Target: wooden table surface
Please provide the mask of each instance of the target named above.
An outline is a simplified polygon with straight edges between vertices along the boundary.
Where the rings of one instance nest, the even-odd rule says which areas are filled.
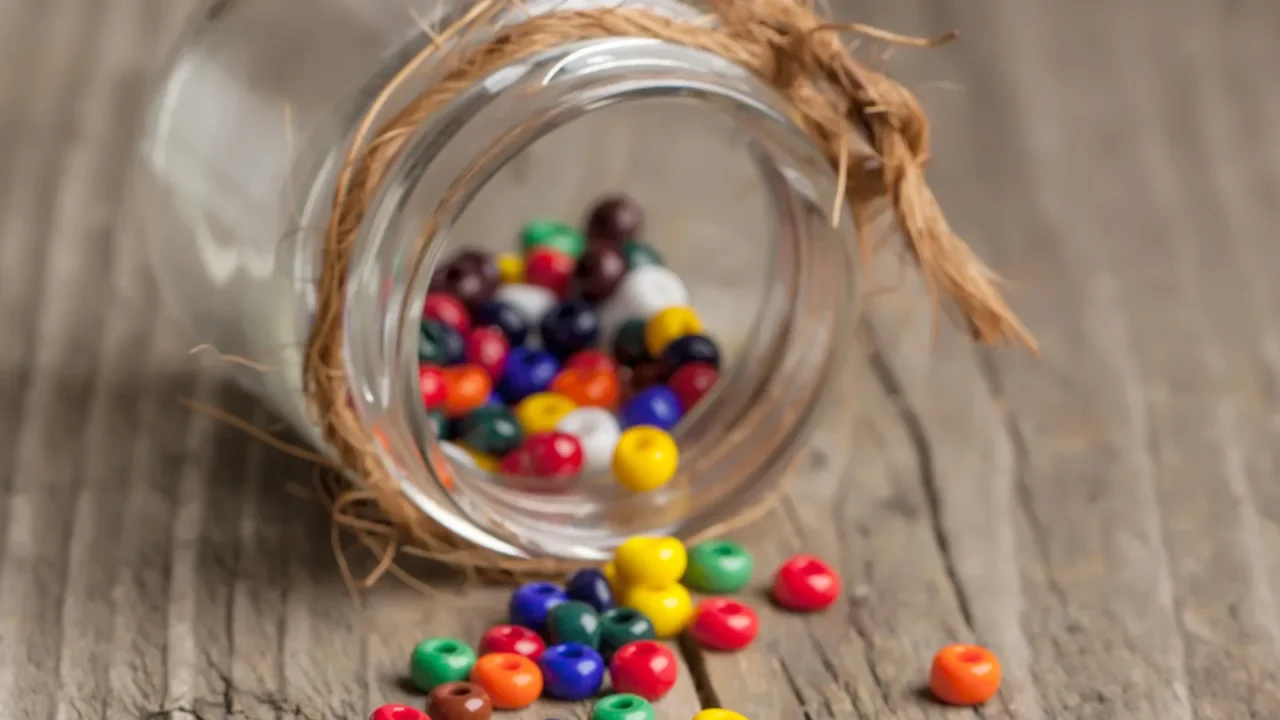
[[[935,123],[933,182],[953,223],[1009,281],[1012,298],[1043,344],[1043,360],[973,348],[945,323],[935,339],[928,315],[891,300],[874,303],[868,338],[845,379],[859,396],[840,419],[822,427],[791,497],[749,534],[764,572],[790,551],[816,551],[838,563],[850,591],[834,611],[804,619],[763,609],[763,637],[751,651],[722,657],[689,652],[681,689],[661,704],[661,718],[691,718],[700,702],[733,706],[753,720],[971,717],[975,711],[935,706],[922,690],[932,652],[946,642],[978,640],[999,652],[1007,675],[999,698],[975,714],[985,718],[1158,720],[1280,718],[1280,450],[1280,293],[1272,279],[1280,266],[1280,42],[1280,4],[1270,0],[867,0],[841,14],[909,34],[959,28],[962,40],[941,50],[893,52],[886,67],[921,94]],[[139,241],[128,229],[123,177],[145,92],[145,76],[192,0],[0,0],[0,603],[0,716],[7,718],[360,718],[381,701],[411,700],[400,679],[415,639],[441,632],[471,638],[501,615],[503,592],[442,582],[433,598],[389,579],[354,603],[336,569],[327,514],[289,494],[310,479],[310,469],[176,403],[184,395],[267,421],[253,401],[190,363],[191,340],[165,318]],[[585,718],[585,707],[547,704],[518,718]]]

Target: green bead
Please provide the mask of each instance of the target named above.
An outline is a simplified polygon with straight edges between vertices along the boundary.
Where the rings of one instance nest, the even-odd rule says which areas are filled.
[[[631,694],[615,694],[607,696],[596,703],[590,716],[590,720],[656,720],[656,714],[652,705],[642,697]]]
[[[552,608],[547,617],[547,634],[553,644],[576,643],[586,645],[594,649],[599,648],[601,636],[601,619],[593,607],[585,602],[572,600],[559,604]]]
[[[423,321],[420,326],[418,355],[420,362],[435,365],[443,366],[449,364],[448,350],[446,345],[445,330],[441,324],[434,321]]]
[[[691,589],[708,594],[727,594],[739,592],[750,580],[753,569],[752,555],[741,545],[732,541],[714,540],[698,544],[689,550],[688,565],[682,582]]]
[[[427,413],[428,421],[437,438],[441,440],[447,440],[451,438],[451,431],[452,427],[446,414],[440,410],[429,410]]]
[[[576,259],[584,252],[586,245],[585,236],[573,227],[560,222],[547,220],[536,220],[527,224],[522,231],[522,247],[526,253],[539,248],[547,248],[557,250]]]
[[[483,453],[500,457],[516,449],[523,440],[523,433],[512,412],[506,407],[499,405],[487,405],[472,410],[461,423],[460,436],[463,443],[475,450]]]
[[[599,651],[607,663],[616,651],[629,643],[641,640],[654,640],[657,636],[651,620],[638,610],[626,607],[619,607],[607,611],[600,616],[600,632]]]
[[[451,638],[433,638],[421,642],[413,651],[410,663],[410,678],[415,687],[422,691],[428,693],[438,686],[446,683],[466,681],[477,658],[475,652],[462,641]]]
[[[633,269],[649,265],[664,265],[662,257],[654,248],[640,241],[629,241],[623,245],[623,253],[626,260],[628,269]]]

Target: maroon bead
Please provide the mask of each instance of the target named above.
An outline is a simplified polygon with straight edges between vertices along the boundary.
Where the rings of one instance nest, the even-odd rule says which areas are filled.
[[[624,195],[616,195],[604,199],[597,204],[588,215],[586,234],[590,240],[620,243],[638,237],[643,225],[643,211],[633,199]]]
[[[701,362],[693,362],[681,366],[672,373],[668,381],[669,386],[680,401],[682,407],[687,414],[711,389],[718,380],[719,372],[712,364]]]
[[[550,290],[560,297],[567,296],[571,285],[575,266],[574,259],[568,254],[549,248],[538,248],[527,254],[525,266],[525,283],[540,286]]]
[[[474,249],[460,253],[436,271],[433,275],[429,290],[433,293],[444,293],[452,295],[471,308],[492,298],[501,279],[496,263],[489,254]]]
[[[428,717],[432,720],[490,720],[492,713],[492,702],[487,692],[479,685],[467,682],[455,682],[441,685],[431,692],[428,703]]]
[[[597,243],[589,246],[578,260],[574,275],[577,286],[583,298],[593,303],[605,300],[613,293],[622,280],[628,269],[626,260],[620,249],[614,243]]]
[[[659,383],[666,377],[668,370],[666,363],[661,360],[649,360],[641,363],[631,368],[630,387],[633,393]]]
[[[492,326],[483,326],[471,331],[467,338],[465,355],[468,362],[482,367],[495,383],[501,379],[505,370],[510,348],[506,335],[499,328]]]
[[[465,333],[471,328],[471,318],[466,306],[462,301],[450,294],[437,292],[431,292],[425,299],[423,314],[423,320],[435,320],[451,327],[461,333]]]

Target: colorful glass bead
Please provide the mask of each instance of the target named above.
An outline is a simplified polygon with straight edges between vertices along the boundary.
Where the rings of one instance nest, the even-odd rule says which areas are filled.
[[[514,409],[514,415],[526,435],[551,432],[562,419],[577,408],[576,404],[566,396],[555,392],[537,392],[521,400]]]
[[[529,453],[529,462],[534,476],[544,478],[570,478],[576,476],[581,471],[584,464],[584,456],[581,444],[575,437],[558,431],[539,433],[528,436],[522,448]]]
[[[642,640],[626,644],[614,653],[609,666],[613,689],[618,692],[637,695],[651,702],[656,702],[668,694],[677,682],[678,666],[674,655],[666,646],[651,640]]]
[[[719,378],[719,372],[715,366],[704,362],[689,362],[678,367],[668,378],[667,385],[676,395],[685,413],[690,412],[713,387]]]
[[[592,568],[585,568],[577,571],[570,577],[565,586],[566,593],[570,599],[585,603],[594,609],[597,613],[604,612],[614,607],[612,590],[602,571]],[[598,636],[597,641],[593,646],[599,646]]]
[[[694,716],[693,720],[748,720],[745,716],[735,712],[719,708],[709,708],[701,711]]]
[[[613,355],[619,363],[630,368],[651,359],[647,352],[645,344],[645,332],[646,324],[644,320],[635,318],[624,321],[615,334],[612,346]]]
[[[546,625],[547,636],[554,644],[575,643],[595,648],[599,646],[600,632],[600,620],[597,612],[592,606],[582,601],[571,599],[552,608],[548,614]]]
[[[556,424],[555,429],[578,439],[584,453],[584,469],[589,472],[599,472],[611,469],[615,450],[621,435],[617,420],[610,411],[598,407],[579,407],[566,415]]]
[[[605,671],[605,663],[597,651],[587,645],[576,643],[563,643],[549,646],[537,662],[543,676],[545,694],[556,699],[571,701],[583,700],[595,696],[602,685]]]
[[[699,334],[703,332],[702,321],[693,309],[687,306],[673,306],[660,311],[648,320],[645,326],[645,340],[647,353],[652,357],[661,357],[667,346],[677,339],[689,335]]]
[[[461,365],[442,369],[446,394],[444,410],[451,417],[460,417],[485,404],[492,389],[492,382],[484,369],[476,365]]]
[[[742,590],[750,580],[753,570],[753,560],[751,555],[740,543],[724,540],[712,540],[697,544],[688,550],[688,567],[681,582],[695,591],[710,594],[730,594]]]
[[[601,632],[600,651],[607,660],[611,659],[618,649],[637,641],[656,639],[657,635],[652,622],[641,612],[633,608],[625,607],[619,607],[606,611],[601,616]]]
[[[673,341],[667,346],[663,354],[663,358],[667,365],[674,370],[690,363],[704,363],[718,369],[721,362],[720,353],[714,341],[706,335],[697,334],[684,336]]]
[[[522,247],[526,254],[541,248],[548,248],[575,258],[583,254],[586,244],[586,239],[577,229],[564,223],[551,220],[534,220],[524,227],[521,234]]]
[[[499,299],[494,299],[477,306],[473,313],[473,326],[478,327],[489,326],[496,327],[505,335],[508,341],[509,347],[518,347],[524,344],[529,332],[529,323],[523,311],[515,304]]]
[[[491,298],[500,281],[500,275],[496,264],[490,254],[477,250],[469,250],[460,253],[433,273],[429,288],[430,292],[451,294],[469,307],[473,307]]]
[[[840,594],[841,584],[838,575],[822,560],[810,555],[796,555],[784,562],[776,572],[772,588],[772,596],[776,603],[784,608],[801,612],[811,612],[823,610],[833,604]]]
[[[737,651],[743,649],[755,640],[759,632],[759,620],[755,611],[748,606],[731,599],[712,598],[703,601],[695,608],[694,616],[689,629],[694,640],[703,648],[721,651]]]
[[[466,334],[471,328],[471,317],[466,305],[459,299],[449,294],[436,292],[428,294],[424,302],[423,315],[423,320],[433,320],[448,325],[460,333]]]
[[[623,405],[619,419],[622,427],[627,428],[638,426],[652,426],[669,431],[677,425],[683,414],[678,398],[670,388],[663,385],[656,385],[638,391]]]
[[[494,653],[512,653],[524,656],[536,661],[545,649],[545,643],[537,632],[529,628],[517,625],[499,625],[491,628],[483,634],[478,651],[483,655]]]
[[[537,700],[543,689],[543,679],[539,666],[527,657],[511,653],[494,653],[481,656],[476,662],[471,673],[471,681],[481,686],[489,696],[495,709],[512,710],[526,707]]]
[[[499,471],[504,474],[517,477],[533,477],[534,473],[530,456],[528,450],[522,446],[504,456],[499,465]]]
[[[528,628],[539,632],[543,631],[550,610],[556,606],[567,601],[567,596],[561,586],[548,582],[532,582],[522,585],[513,592],[508,605],[509,619],[511,624]]]
[[[594,349],[586,349],[575,353],[566,360],[563,366],[564,370],[572,369],[596,371],[605,371],[617,376],[620,369],[619,363],[610,355],[602,350]]]
[[[692,601],[687,589],[678,583],[674,583],[665,587],[657,588],[638,586],[630,586],[624,591],[623,601],[626,606],[636,609],[650,619],[658,638],[672,638],[683,632],[692,618],[693,608]]]
[[[501,283],[518,283],[523,282],[524,276],[524,261],[522,257],[513,253],[500,253],[496,258],[496,263],[498,267]]]
[[[444,405],[446,398],[444,375],[439,367],[423,363],[419,367],[419,391],[425,409],[432,410]]]
[[[543,317],[557,301],[557,295],[553,291],[541,286],[526,282],[502,285],[495,294],[495,298],[514,307],[521,315],[526,327],[530,329],[537,329]],[[513,346],[517,344],[513,341]]]
[[[563,369],[552,382],[551,387],[552,391],[568,397],[578,406],[591,406],[603,408],[612,408],[617,404],[621,392],[620,383],[617,375],[606,370],[577,368]]]
[[[975,706],[986,702],[995,696],[999,688],[1002,673],[1000,661],[990,650],[976,645],[954,644],[943,648],[934,656],[930,673],[930,690],[939,701],[958,706]]]
[[[611,468],[616,481],[633,492],[648,492],[664,486],[674,478],[679,466],[679,449],[673,438],[661,428],[641,425],[629,428],[621,433],[611,463]]]
[[[498,382],[504,373],[510,349],[509,342],[501,329],[493,326],[476,327],[466,337],[465,352],[466,361],[484,368],[494,383]]]
[[[471,411],[464,417],[460,425],[460,440],[467,446],[482,453],[497,456],[503,456],[517,448],[523,440],[523,434],[517,420],[505,406],[486,404]]]
[[[420,329],[418,351],[419,358],[421,362],[442,366],[453,365],[463,362],[465,358],[465,342],[461,334],[451,327],[441,322],[430,320],[421,322]]]
[[[575,267],[575,258],[558,250],[548,248],[539,248],[529,253],[526,259],[525,270],[525,283],[545,288],[558,297],[565,297],[571,290]]]
[[[634,536],[624,541],[616,548],[614,559],[620,581],[629,586],[643,586],[655,588],[662,588],[678,582],[684,574],[688,565],[688,554],[683,544],[675,537]]]
[[[581,296],[590,302],[597,303],[603,301],[610,297],[621,282],[628,269],[627,261],[622,252],[613,243],[596,243],[587,248],[578,260],[574,274],[574,282]]]
[[[620,243],[639,236],[643,226],[644,218],[643,212],[635,200],[625,195],[614,195],[602,199],[589,211],[585,224],[587,236],[593,241],[602,241]]]
[[[507,403],[514,406],[533,394],[546,390],[559,371],[559,364],[554,356],[544,351],[525,347],[515,347],[510,352],[502,379],[498,384],[498,391]]]
[[[376,708],[370,716],[368,720],[429,720],[427,715],[421,711],[415,708],[403,705],[395,704],[388,704]]]
[[[481,686],[468,682],[456,682],[439,686],[431,692],[428,701],[427,709],[429,720],[489,720],[492,716],[492,702],[487,693]]]
[[[630,270],[602,309],[612,318],[626,319],[637,318],[646,321],[665,308],[676,306],[687,306],[689,302],[688,292],[683,282],[676,273],[665,267],[657,265],[648,265]]]
[[[625,694],[613,694],[599,700],[593,707],[589,720],[656,720],[656,712],[650,703],[637,695]]]
[[[415,687],[424,692],[429,692],[438,686],[447,683],[465,680],[476,661],[476,655],[472,649],[461,641],[451,638],[432,638],[419,643],[412,652],[410,663],[410,677]]]
[[[635,240],[624,244],[622,250],[628,269],[633,270],[637,268],[653,265],[660,266],[664,264],[662,256],[651,246]]]
[[[578,297],[560,302],[549,309],[543,317],[540,324],[540,337],[545,349],[560,358],[566,358],[579,351],[593,346],[597,343],[600,332],[599,320],[595,310],[588,302]]]

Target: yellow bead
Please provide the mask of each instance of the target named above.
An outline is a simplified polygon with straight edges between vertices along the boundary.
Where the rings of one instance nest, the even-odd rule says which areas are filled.
[[[563,417],[578,407],[570,398],[558,393],[540,392],[527,397],[516,406],[514,413],[516,419],[526,436],[534,434],[552,431]]]
[[[500,253],[497,257],[496,261],[502,283],[522,283],[525,275],[525,268],[523,258],[513,253]]]
[[[735,712],[718,708],[711,708],[700,711],[692,720],[748,720],[745,716]]]
[[[648,492],[663,486],[675,476],[679,463],[679,451],[674,439],[662,429],[652,426],[636,426],[623,431],[613,452],[612,471],[616,481],[633,492]]]
[[[633,587],[625,590],[623,604],[642,613],[652,622],[657,636],[664,639],[678,636],[693,618],[693,606],[689,591],[678,583],[659,589],[644,587]]]
[[[668,345],[675,340],[688,335],[702,334],[703,324],[693,309],[686,306],[673,306],[660,311],[649,319],[645,326],[645,344],[650,357],[660,358]]]
[[[608,561],[601,569],[604,576],[615,596],[618,597],[622,594],[623,587],[617,573],[616,564],[614,561]]]
[[[460,447],[475,464],[479,468],[487,472],[498,472],[500,465],[500,459],[491,455],[480,452],[462,444]]]
[[[685,572],[688,564],[688,554],[682,543],[674,537],[652,537],[638,536],[624,541],[615,551],[615,562],[618,578],[627,587],[664,588],[678,582]]]

